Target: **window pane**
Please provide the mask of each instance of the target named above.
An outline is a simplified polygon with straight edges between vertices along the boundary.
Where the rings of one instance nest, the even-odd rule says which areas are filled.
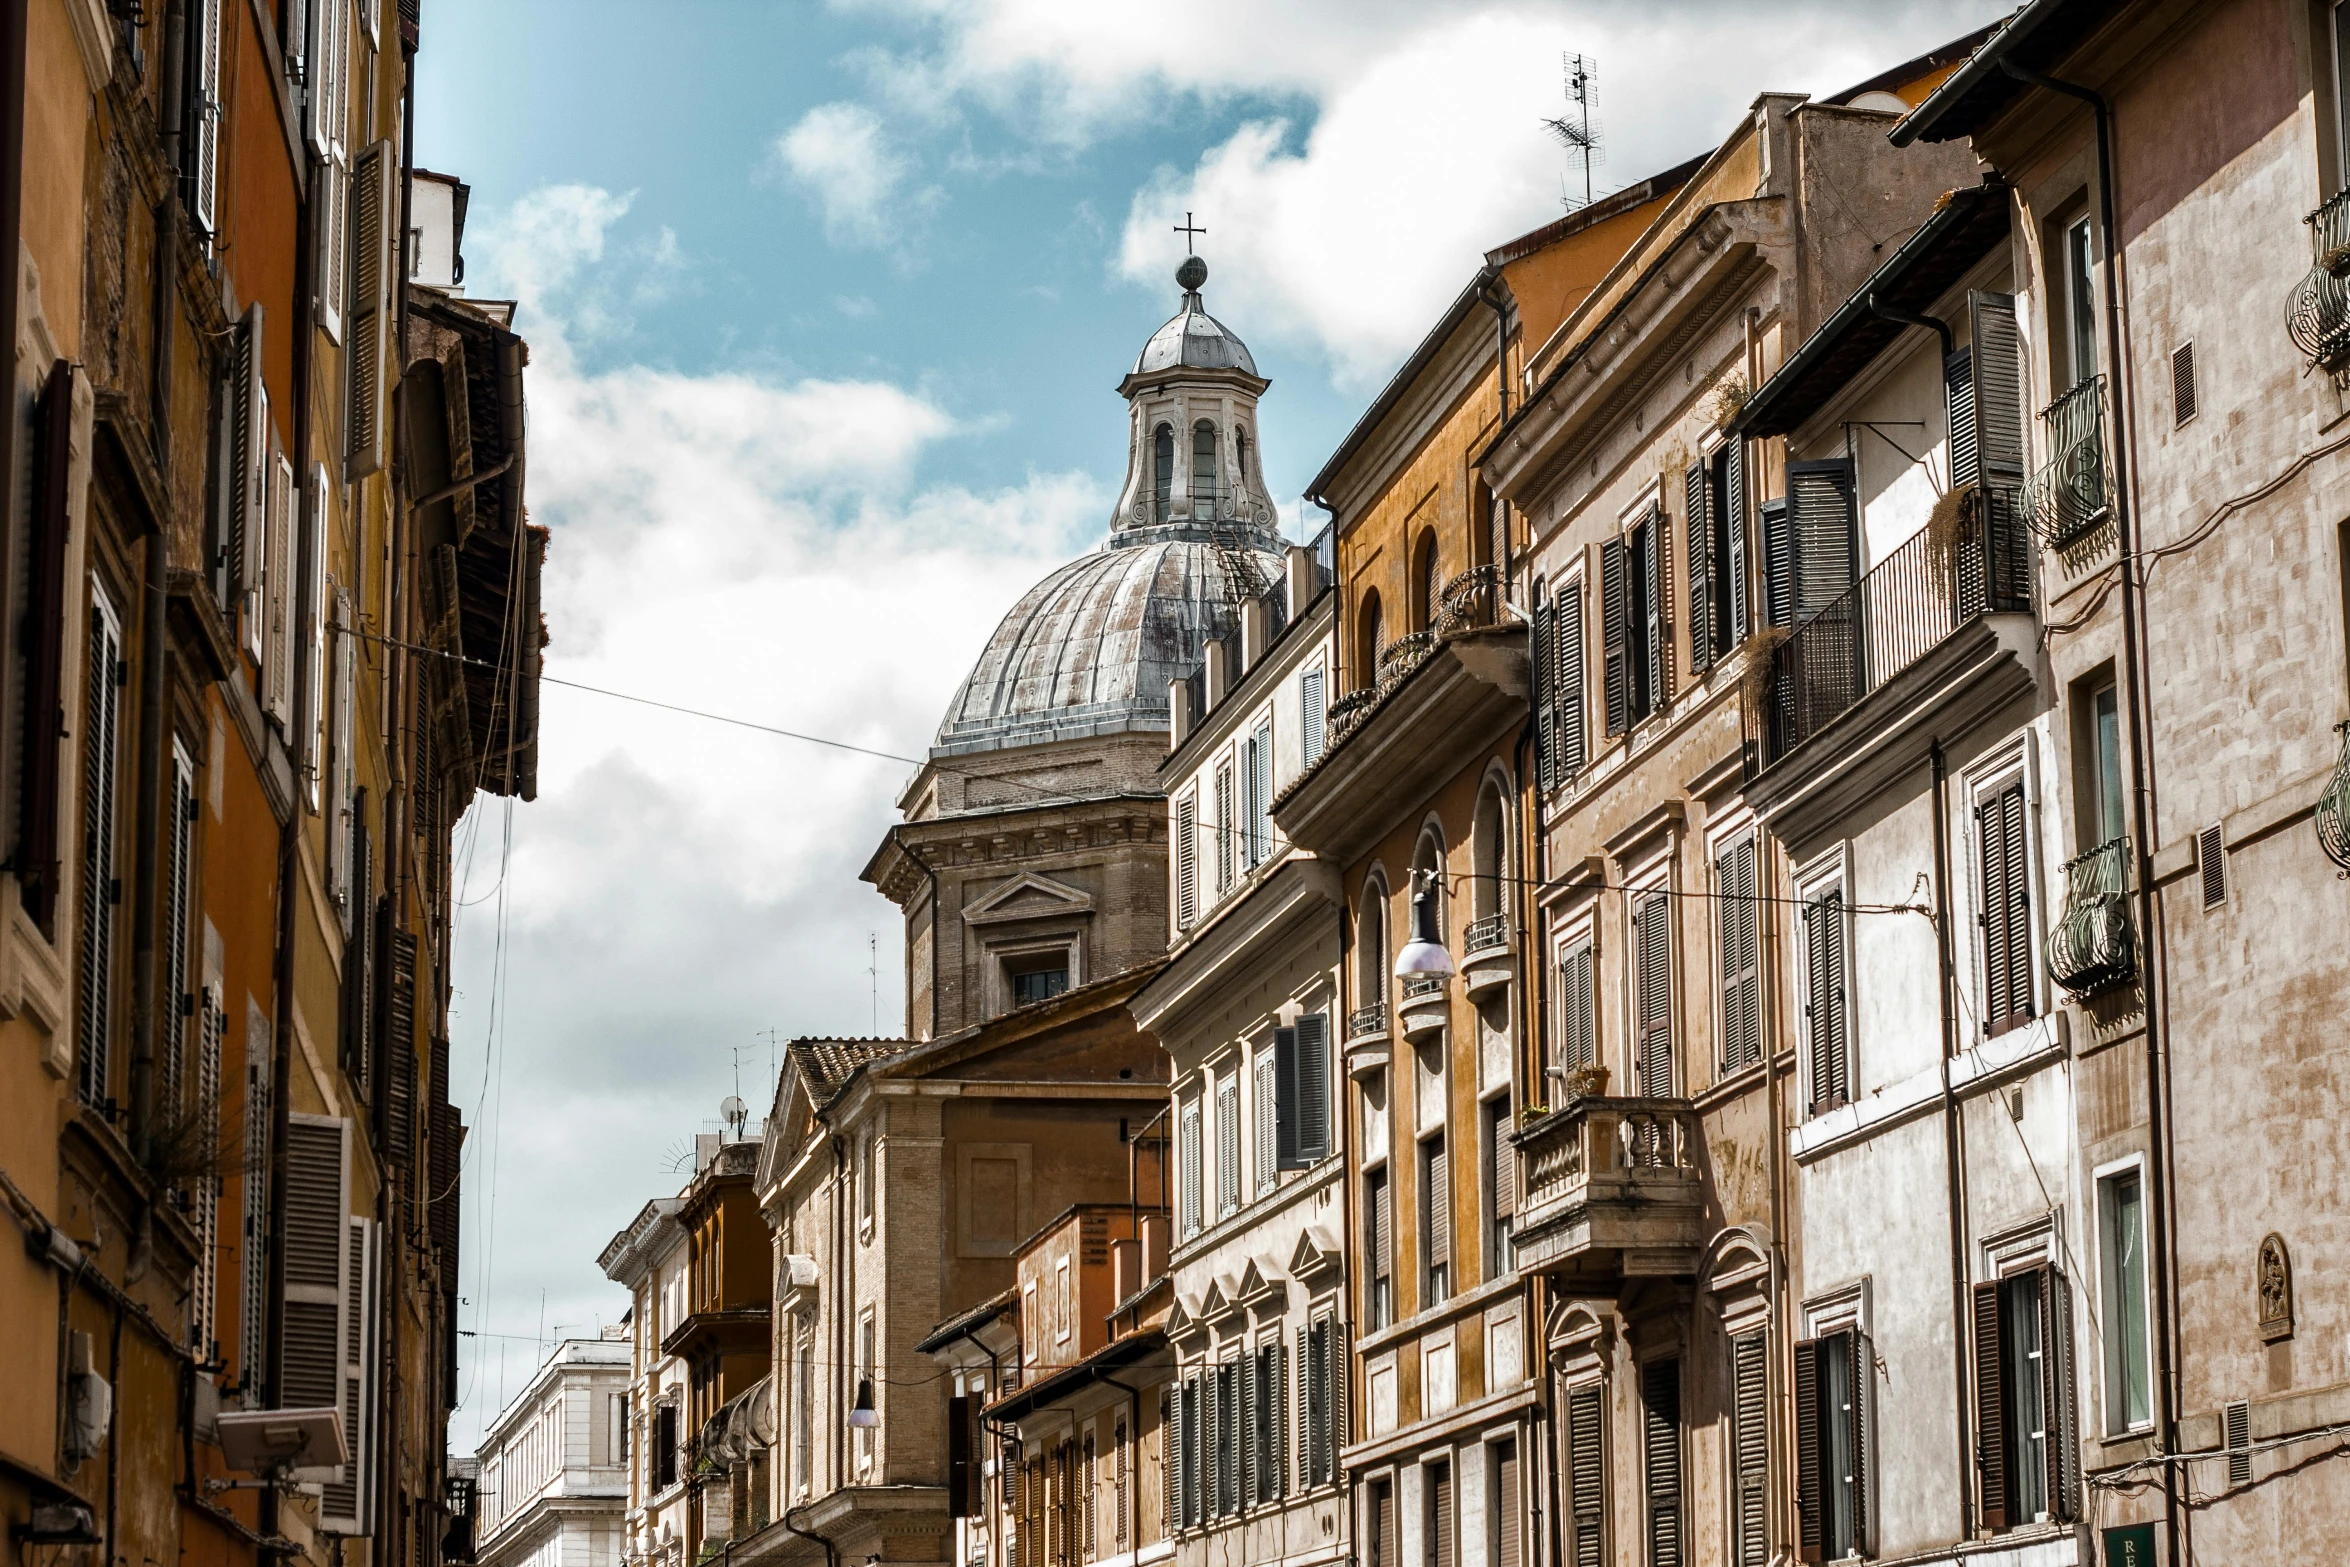
[[[2116,689],[2108,685],[2094,697],[2095,765],[2095,784],[2097,791],[2097,843],[2108,842],[2120,837],[2123,831],[2123,803]]]
[[[1825,1553],[1831,1560],[1848,1554],[1857,1536],[1858,1508],[1857,1389],[1854,1384],[1854,1360],[1848,1334],[1838,1334],[1822,1340],[1820,1350],[1826,1469],[1823,1479],[1827,1492],[1827,1517],[1823,1520]]]
[[[2025,1521],[2044,1514],[2047,1494],[2045,1411],[2042,1390],[2040,1315],[2040,1278],[2027,1272],[2002,1283],[2002,1327],[2004,1338],[2001,1369],[2006,1389],[2010,1522]]]
[[[2089,221],[2085,216],[2069,229],[2066,238],[2066,252],[2072,381],[2077,384],[2094,373],[2096,356],[2095,306],[2093,300],[2091,272],[2091,238]]]
[[[2102,1183],[2105,1269],[2105,1315],[2108,1326],[2107,1375],[2107,1428],[2115,1432],[2141,1426],[2151,1420],[2151,1399],[2144,1224],[2141,1181],[2135,1170],[2112,1176]]]
[[[2338,4],[2332,8],[2333,42],[2335,61],[2335,97],[2338,134],[2342,143],[2343,155],[2337,183],[2350,183],[2350,111],[2350,77],[2350,13],[2350,6]]]

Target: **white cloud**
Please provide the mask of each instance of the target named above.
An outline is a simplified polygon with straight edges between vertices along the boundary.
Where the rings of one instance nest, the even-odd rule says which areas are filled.
[[[743,1096],[763,1105],[769,1048],[757,1031],[863,1033],[902,1026],[898,914],[855,878],[890,821],[911,765],[818,747],[550,683],[542,692],[539,800],[511,810],[511,855],[505,802],[482,800],[468,822],[470,907],[460,911],[454,1086],[477,1130],[468,1142],[467,1330],[533,1334],[543,1285],[548,1323],[581,1327],[625,1304],[586,1264],[647,1199],[676,1190],[661,1153],[709,1123],[741,1056]],[[994,492],[922,479],[924,457],[978,429],[919,392],[882,382],[582,366],[567,325],[632,248],[619,230],[626,199],[571,187],[532,194],[495,224],[487,284],[517,288],[530,341],[530,511],[553,530],[544,583],[550,676],[918,758],[959,679],[1002,612],[1037,578],[1099,535],[1110,498],[1083,476],[1046,473]],[[478,1339],[459,1448],[536,1363],[531,1344]],[[487,1056],[493,1000],[502,1019],[499,1056]],[[493,1177],[501,1224],[486,1229]]]
[[[891,148],[879,115],[862,104],[838,102],[814,107],[776,141],[775,154],[792,182],[813,198],[821,211],[828,239],[839,246],[879,247],[900,231],[908,200],[904,190],[913,168],[909,160]]]

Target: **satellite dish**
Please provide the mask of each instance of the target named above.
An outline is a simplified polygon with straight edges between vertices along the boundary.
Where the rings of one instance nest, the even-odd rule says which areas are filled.
[[[742,1120],[747,1112],[746,1102],[738,1096],[731,1095],[723,1100],[720,1107],[722,1118],[730,1123]]]

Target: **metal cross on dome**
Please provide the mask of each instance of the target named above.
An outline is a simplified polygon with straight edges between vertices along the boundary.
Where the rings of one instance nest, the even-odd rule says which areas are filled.
[[[1203,227],[1195,226],[1192,212],[1187,210],[1185,224],[1172,226],[1174,231],[1186,234],[1188,248],[1196,250],[1196,236],[1208,231]]]

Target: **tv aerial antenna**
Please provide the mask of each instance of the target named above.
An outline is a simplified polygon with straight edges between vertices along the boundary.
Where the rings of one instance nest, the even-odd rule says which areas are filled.
[[[1592,169],[1605,161],[1602,127],[1592,112],[1596,104],[1596,59],[1573,51],[1562,55],[1568,113],[1544,119],[1543,123],[1580,162],[1584,189],[1580,201],[1562,191],[1562,203],[1570,210],[1591,204],[1594,194]]]

